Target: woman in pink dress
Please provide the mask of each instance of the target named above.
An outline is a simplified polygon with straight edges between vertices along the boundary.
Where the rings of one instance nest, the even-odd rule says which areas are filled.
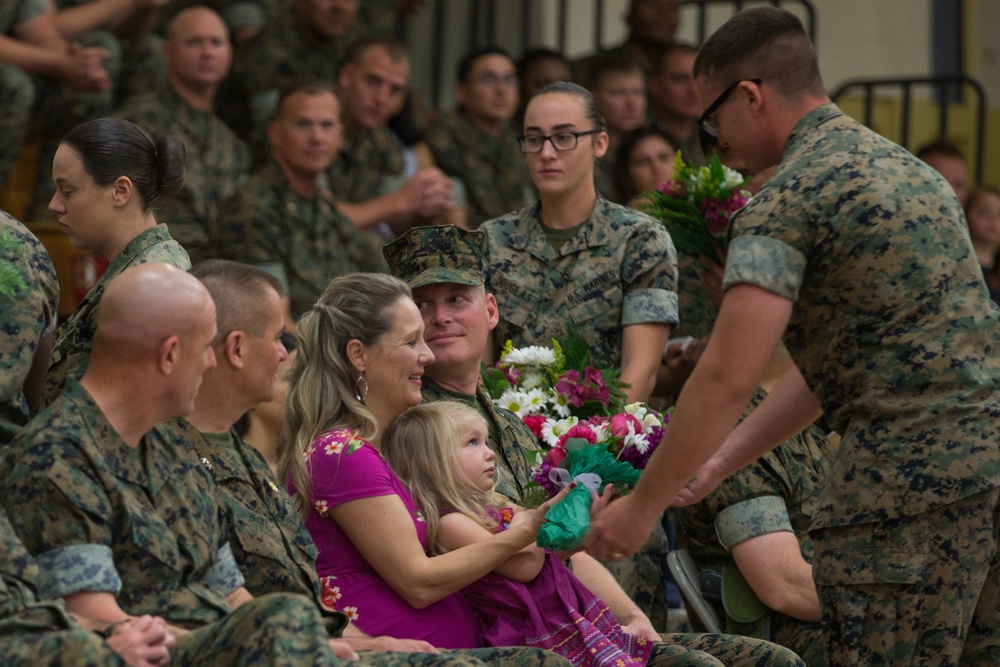
[[[524,523],[481,543],[440,556],[427,556],[426,520],[406,488],[382,456],[382,437],[388,424],[405,409],[421,402],[421,375],[434,358],[423,339],[423,321],[405,282],[382,274],[352,274],[334,279],[314,306],[298,321],[299,354],[292,374],[279,459],[279,474],[290,480],[290,490],[318,549],[317,570],[323,584],[325,603],[348,614],[359,629],[368,634],[424,640],[439,648],[477,648],[485,645],[472,608],[457,591],[480,578],[535,540],[546,506],[530,513]]]

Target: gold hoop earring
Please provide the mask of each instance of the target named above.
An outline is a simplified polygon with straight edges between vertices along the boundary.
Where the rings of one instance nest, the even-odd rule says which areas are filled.
[[[369,390],[368,384],[362,372],[358,377],[355,383],[355,394],[358,401],[363,403],[366,396]]]

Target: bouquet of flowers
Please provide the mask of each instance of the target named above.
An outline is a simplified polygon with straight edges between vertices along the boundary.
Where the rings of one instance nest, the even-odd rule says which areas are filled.
[[[526,488],[525,506],[537,506],[574,480],[578,486],[549,512],[537,539],[540,546],[557,550],[570,550],[580,545],[589,529],[590,492],[610,483],[615,485],[617,495],[626,492],[636,481],[662,437],[668,418],[640,403],[624,405],[624,392],[614,369],[597,369],[589,365],[589,352],[584,341],[572,333],[564,343],[553,340],[553,348],[534,346],[515,349],[508,340],[496,368],[483,368],[484,383],[495,404],[518,414],[543,446],[533,471],[533,479]]]
[[[727,246],[730,217],[750,200],[750,194],[742,189],[750,179],[721,164],[717,153],[713,153],[707,165],[699,168],[685,162],[678,151],[672,178],[651,191],[643,193],[649,204],[643,211],[661,221],[670,233],[676,247],[700,255],[708,255],[721,264],[714,245]]]

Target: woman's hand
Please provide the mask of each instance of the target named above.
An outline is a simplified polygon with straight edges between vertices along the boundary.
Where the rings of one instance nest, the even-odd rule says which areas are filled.
[[[637,610],[635,614],[626,622],[621,622],[622,630],[627,633],[639,638],[644,638],[652,642],[657,642],[662,641],[660,635],[655,630],[650,620],[641,611]]]

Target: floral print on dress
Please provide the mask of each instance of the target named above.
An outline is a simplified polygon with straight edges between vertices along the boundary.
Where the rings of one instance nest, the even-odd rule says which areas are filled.
[[[315,509],[320,516],[324,517],[328,516],[329,509],[327,500],[317,500],[314,504]]]
[[[342,594],[339,586],[333,585],[337,577],[333,575],[321,578],[322,591],[321,596],[321,603],[332,610],[337,608],[336,602],[341,599]]]

